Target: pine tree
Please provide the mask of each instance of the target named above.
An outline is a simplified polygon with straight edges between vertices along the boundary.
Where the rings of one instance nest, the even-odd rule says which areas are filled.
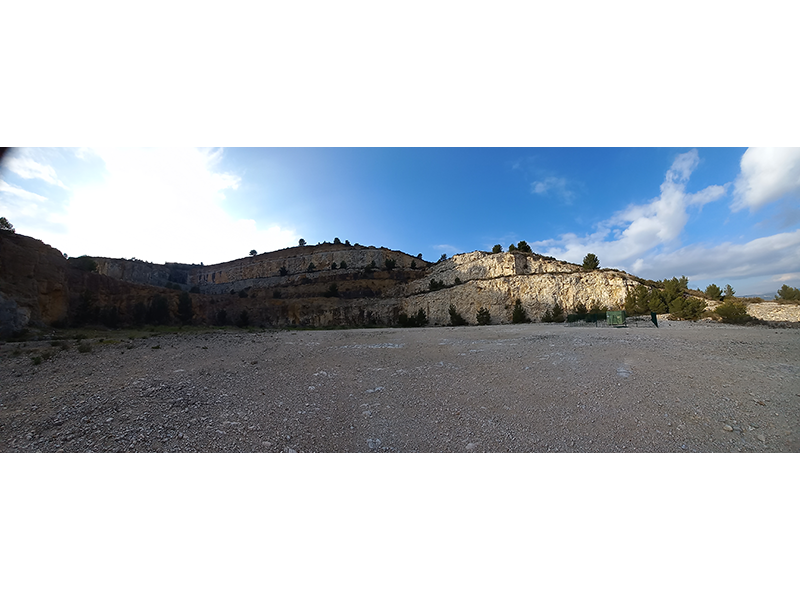
[[[452,304],[450,304],[449,309],[450,322],[452,326],[462,326],[467,324],[467,322],[456,310],[455,306]]]
[[[557,302],[553,305],[552,318],[553,322],[563,322],[565,319],[563,310]]]
[[[491,317],[490,313],[488,309],[484,307],[479,310],[476,315],[476,320],[479,325],[489,325],[491,322]]]
[[[706,289],[704,293],[709,299],[717,301],[721,300],[722,290],[718,286],[712,283]]]
[[[522,307],[521,300],[517,299],[515,303],[513,312],[512,317],[512,323],[527,323],[531,321],[527,316],[525,309]]]
[[[585,271],[589,271],[598,269],[600,264],[597,256],[593,253],[589,253],[584,257],[583,264],[583,268]]]

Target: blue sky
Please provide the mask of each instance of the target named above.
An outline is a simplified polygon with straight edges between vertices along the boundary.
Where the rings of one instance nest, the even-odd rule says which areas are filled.
[[[337,237],[366,245],[385,246],[436,261],[440,255],[482,250],[526,240],[536,252],[579,263],[588,251],[599,255],[601,266],[619,268],[642,277],[658,279],[687,275],[693,288],[730,283],[739,294],[773,293],[784,283],[800,287],[800,148],[511,148],[20,148],[7,153],[0,174],[0,210],[22,234],[31,235],[73,256],[82,254],[210,264],[245,257],[252,248],[262,252],[293,246],[301,237],[313,244]]]

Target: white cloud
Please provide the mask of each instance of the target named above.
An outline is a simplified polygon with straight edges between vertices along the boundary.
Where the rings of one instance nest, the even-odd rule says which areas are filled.
[[[66,186],[59,180],[53,167],[49,165],[44,165],[34,160],[28,156],[24,152],[19,156],[12,156],[6,161],[5,166],[8,170],[25,179],[40,179],[50,184],[59,186],[66,189]]]
[[[792,273],[800,262],[800,229],[792,232],[786,232],[760,238],[741,244],[725,243],[712,247],[699,244],[690,245],[675,251],[636,260],[632,266],[632,272],[647,278],[664,278],[667,274],[685,275],[691,279],[707,280],[712,279],[731,279],[789,274],[786,280],[792,279]]]
[[[603,265],[628,269],[633,261],[660,245],[675,242],[688,221],[687,207],[691,205],[702,205],[720,198],[725,194],[725,186],[713,185],[693,194],[686,194],[685,186],[692,172],[700,162],[697,150],[692,150],[676,157],[661,186],[661,194],[647,204],[631,205],[599,224],[594,233],[581,237],[571,233],[563,235],[557,240],[548,240],[532,243],[531,246],[568,261],[579,263],[587,253],[592,252],[600,256]]]
[[[60,211],[58,204],[51,199],[0,180],[0,213],[7,218],[15,225],[17,232],[26,235],[31,235],[45,241],[52,239],[52,232],[64,231],[63,220],[63,215]]]
[[[1,180],[0,181],[0,192],[3,196],[10,197],[14,197],[27,202],[46,202],[47,198],[38,194],[31,192],[19,187]]]
[[[560,196],[569,202],[575,197],[575,193],[568,188],[568,183],[566,179],[561,177],[550,176],[538,181],[531,182],[531,193],[539,195],[547,195],[552,192]]]
[[[456,254],[460,252],[458,248],[454,246],[447,244],[439,244],[432,247],[437,250],[445,252],[451,255]]]
[[[774,281],[779,282],[784,282],[791,281],[800,280],[800,272],[794,272],[792,273],[782,273],[773,278]]]
[[[64,209],[61,232],[40,227],[18,232],[37,237],[71,255],[85,254],[108,257],[137,258],[159,263],[168,261],[211,264],[245,257],[251,249],[264,252],[294,245],[297,239],[295,231],[272,224],[266,229],[259,227],[253,219],[236,219],[225,210],[226,194],[240,186],[241,179],[237,174],[220,169],[223,150],[182,149],[96,149],[91,152],[105,163],[106,173],[98,173],[95,183],[74,188]],[[80,154],[85,157],[89,152],[83,149]]]
[[[800,148],[749,148],[742,157],[740,163],[740,173],[735,182],[733,210],[738,211],[745,208],[755,211],[768,204],[788,196],[792,196],[800,199]]]

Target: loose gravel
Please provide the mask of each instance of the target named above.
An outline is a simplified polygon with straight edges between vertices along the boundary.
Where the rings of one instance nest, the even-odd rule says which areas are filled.
[[[0,345],[0,452],[739,452],[797,452],[800,448],[800,330],[663,321],[660,327],[598,328],[543,324],[448,328],[186,333],[111,343],[88,339],[81,353],[75,341],[63,349],[41,341]],[[33,357],[50,352],[39,362]]]

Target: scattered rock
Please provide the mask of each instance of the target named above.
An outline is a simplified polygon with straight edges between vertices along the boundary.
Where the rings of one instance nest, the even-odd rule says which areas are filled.
[[[726,425],[723,426],[722,429],[727,432],[731,432],[733,431],[733,427],[730,427],[732,426],[726,424]]]

